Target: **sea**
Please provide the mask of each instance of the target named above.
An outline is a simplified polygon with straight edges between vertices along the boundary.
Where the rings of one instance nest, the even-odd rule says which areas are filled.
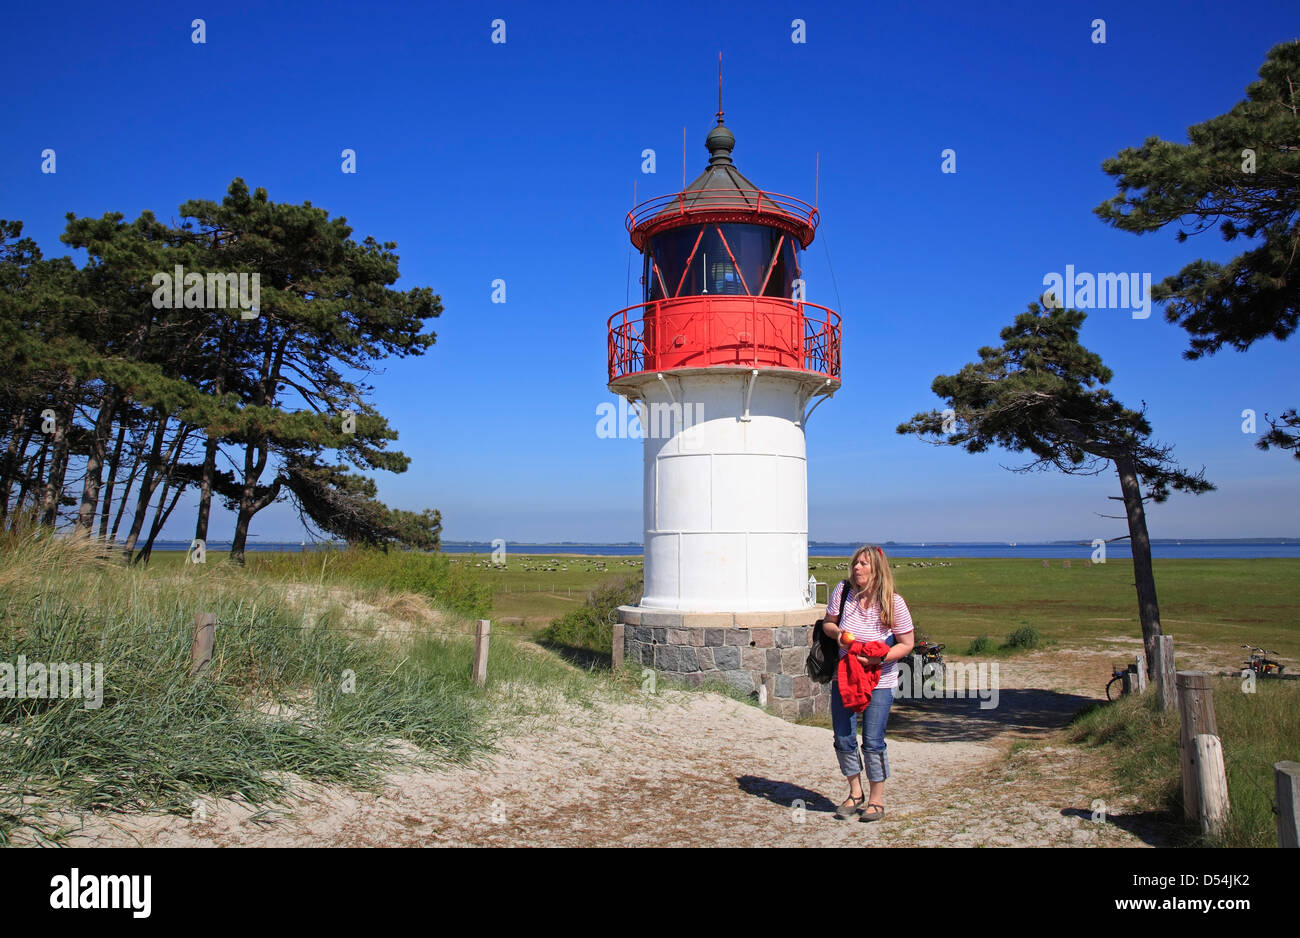
[[[912,559],[942,558],[1057,559],[1090,559],[1096,549],[1090,540],[1041,542],[988,542],[936,541],[912,543],[886,542],[881,545],[888,556]],[[1151,541],[1152,557],[1158,559],[1231,559],[1300,558],[1300,538],[1221,540],[1197,539],[1160,539]],[[641,556],[644,547],[638,543],[595,543],[581,542],[517,543],[507,542],[506,551],[521,554],[561,554],[615,556]],[[249,540],[247,552],[293,552],[339,548],[342,544],[299,542],[260,542]],[[809,556],[849,558],[860,544],[812,541],[809,546]],[[445,541],[441,550],[450,554],[491,554],[494,548],[491,542]],[[1131,559],[1132,555],[1127,541],[1113,541],[1105,545],[1107,559]],[[157,541],[154,550],[186,551],[190,545],[186,541]],[[213,540],[206,544],[207,553],[216,554],[230,550],[230,542]]]
[[[1096,548],[1091,541],[1045,542],[952,542],[944,541],[909,543],[886,542],[880,545],[888,556],[913,559],[938,558],[982,558],[1089,559]],[[1300,539],[1292,538],[1250,540],[1152,540],[1152,558],[1167,559],[1227,559],[1300,558]],[[600,544],[578,543],[516,544],[507,542],[507,551],[535,554],[642,555],[642,544]],[[812,541],[809,546],[809,556],[849,558],[860,544]],[[447,542],[442,549],[449,553],[470,553],[491,554],[491,543]],[[1131,559],[1132,555],[1127,541],[1115,541],[1105,544],[1107,559]]]

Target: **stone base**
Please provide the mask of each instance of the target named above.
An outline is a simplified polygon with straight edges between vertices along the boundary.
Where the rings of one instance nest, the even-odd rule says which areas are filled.
[[[821,685],[809,679],[804,668],[815,622],[821,615],[822,606],[783,612],[741,613],[701,613],[655,610],[624,605],[617,610],[621,627],[615,631],[615,662],[621,659],[630,667],[651,668],[664,676],[696,687],[709,681],[721,681],[762,701],[770,712],[790,720],[830,711],[830,685]]]

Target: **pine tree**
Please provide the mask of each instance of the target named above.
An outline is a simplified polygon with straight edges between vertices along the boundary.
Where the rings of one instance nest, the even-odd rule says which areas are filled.
[[[243,450],[243,472],[231,507],[238,512],[230,558],[241,563],[252,517],[283,495],[290,463],[327,447],[361,468],[403,472],[410,461],[402,453],[386,451],[387,442],[398,435],[365,399],[372,388],[347,378],[344,370],[365,374],[386,356],[422,355],[435,341],[434,333],[423,331],[424,321],[442,313],[441,302],[427,286],[402,292],[389,288],[399,277],[396,245],[369,238],[355,243],[344,218],[333,218],[309,202],[299,205],[273,203],[263,188],[250,193],[242,179],[234,180],[221,204],[199,199],[181,206],[185,229],[212,240],[226,270],[256,272],[260,278],[260,304],[256,317],[235,324],[233,343],[250,351],[243,371],[242,406],[222,436]],[[271,479],[264,478],[274,461],[280,465]]]
[[[1044,310],[1034,303],[1001,333],[1003,346],[979,348],[980,362],[966,364],[956,375],[940,375],[932,382],[932,392],[949,403],[949,410],[918,414],[897,428],[897,433],[917,435],[939,445],[960,446],[975,454],[997,445],[1012,452],[1030,452],[1036,459],[1015,471],[1059,470],[1068,474],[1097,475],[1112,464],[1118,473],[1132,550],[1139,613],[1149,669],[1155,661],[1155,638],[1162,633],[1143,501],[1164,502],[1173,490],[1200,494],[1214,489],[1201,472],[1193,475],[1177,467],[1169,457],[1173,449],[1150,441],[1152,430],[1143,413],[1125,408],[1103,387],[1113,377],[1099,357],[1078,343],[1079,329],[1087,315],[1079,310]]]
[[[1178,242],[1216,227],[1225,241],[1247,238],[1257,244],[1225,264],[1198,259],[1152,288],[1152,299],[1166,303],[1166,319],[1183,327],[1190,336],[1185,358],[1194,360],[1228,346],[1240,351],[1269,336],[1281,341],[1295,333],[1300,316],[1300,43],[1300,39],[1274,46],[1259,72],[1260,80],[1246,87],[1246,98],[1226,113],[1189,128],[1187,145],[1150,137],[1139,149],[1127,148],[1101,165],[1117,182],[1119,193],[1093,211],[1114,227],[1139,234],[1178,224]],[[1269,422],[1273,430],[1258,442],[1260,449],[1289,448],[1300,460],[1300,417],[1293,407]]]

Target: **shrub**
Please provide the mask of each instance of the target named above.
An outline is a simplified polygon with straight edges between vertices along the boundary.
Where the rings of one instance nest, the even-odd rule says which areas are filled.
[[[966,655],[970,656],[984,654],[991,652],[994,646],[991,640],[986,636],[979,636],[971,641],[966,651]]]
[[[1038,647],[1041,642],[1042,637],[1038,630],[1030,626],[1017,629],[1008,635],[1004,647],[1013,648],[1033,649]]]
[[[545,643],[583,649],[608,655],[612,653],[612,628],[615,618],[614,613],[618,606],[638,603],[643,589],[643,578],[639,575],[633,578],[625,578],[612,584],[602,586],[589,593],[584,606],[554,620],[539,636],[539,640]]]

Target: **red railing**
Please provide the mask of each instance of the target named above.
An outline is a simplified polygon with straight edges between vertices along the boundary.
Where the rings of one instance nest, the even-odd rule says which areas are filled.
[[[648,200],[637,205],[627,214],[626,225],[635,245],[642,247],[647,236],[662,227],[679,224],[687,215],[705,215],[721,217],[727,220],[769,223],[775,221],[799,234],[801,242],[807,247],[819,222],[819,214],[816,208],[796,198],[754,189],[715,188],[685,191]]]
[[[680,368],[735,366],[787,368],[838,379],[840,375],[841,330],[839,314],[817,304],[772,297],[728,296],[687,296],[641,304],[616,312],[609,320],[608,363],[610,381],[631,375]]]

